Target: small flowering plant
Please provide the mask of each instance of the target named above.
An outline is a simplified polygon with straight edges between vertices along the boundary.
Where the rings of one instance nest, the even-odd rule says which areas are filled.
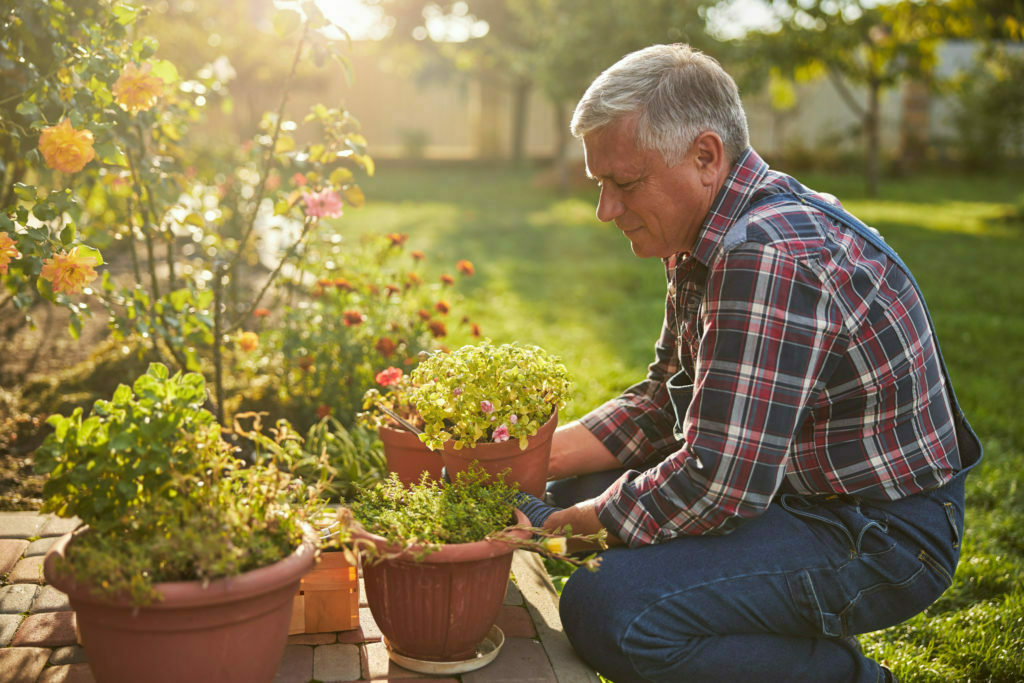
[[[527,442],[568,400],[572,387],[566,368],[560,359],[535,346],[514,343],[495,346],[489,340],[450,351],[434,353],[416,367],[408,378],[389,369],[377,377],[382,389],[372,389],[364,396],[365,420],[378,425],[388,422],[379,407],[389,408],[422,429],[421,439],[431,450],[441,450],[449,440],[453,448],[460,449],[482,443],[518,440],[521,448],[527,448]]]

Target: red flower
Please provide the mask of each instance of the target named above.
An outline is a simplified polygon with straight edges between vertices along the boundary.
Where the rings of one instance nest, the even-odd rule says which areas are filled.
[[[405,243],[408,239],[408,235],[403,234],[399,233],[391,233],[386,236],[392,246],[400,246]]]
[[[307,185],[307,179],[305,175],[297,172],[292,177],[292,181],[295,185],[302,186]]]
[[[442,300],[435,303],[435,309],[443,314],[447,314],[450,310],[450,306],[448,302]]]
[[[450,285],[454,284],[454,279],[451,275],[447,274],[442,274],[440,277],[440,281],[445,285]]]
[[[470,261],[466,260],[459,260],[456,265],[456,269],[461,272],[468,276],[474,275],[475,269],[473,265]]]
[[[329,278],[321,278],[317,280],[316,284],[321,287],[328,287],[333,286],[333,280]]]
[[[446,336],[447,332],[445,324],[442,321],[436,320],[429,322],[429,327],[430,331],[435,338],[438,338]]]
[[[393,340],[388,337],[381,337],[375,345],[375,349],[386,358],[389,358],[394,352],[397,346]]]
[[[359,311],[355,309],[350,309],[343,312],[344,324],[347,326],[353,326],[361,324],[365,320],[365,316]]]
[[[316,412],[318,418],[322,419],[326,417],[331,414],[332,410],[330,407],[324,404],[321,404],[317,407]]]
[[[410,256],[417,261],[425,260],[425,253],[419,250],[415,250],[410,253]]]
[[[422,279],[417,273],[413,272],[408,272],[407,279],[410,284],[418,285],[422,283]]]
[[[401,291],[400,288],[392,284],[386,284],[385,287],[385,295],[389,298],[392,294],[396,294]]]
[[[428,310],[424,309],[420,309],[418,312],[420,319],[426,321],[431,318],[431,314]]]
[[[481,331],[479,325],[473,322],[471,329],[471,333],[473,337],[481,337]]]
[[[354,288],[348,280],[344,278],[338,278],[333,281],[333,286],[336,288],[344,290],[342,291],[350,292],[354,290]]]
[[[375,379],[380,386],[390,386],[398,382],[403,376],[403,371],[399,368],[392,366],[376,374]]]
[[[270,309],[262,308],[256,308],[253,312],[253,316],[257,318],[261,318],[268,317],[271,313]]]
[[[300,369],[307,372],[313,369],[314,365],[314,355],[305,355],[297,359],[297,364]]]

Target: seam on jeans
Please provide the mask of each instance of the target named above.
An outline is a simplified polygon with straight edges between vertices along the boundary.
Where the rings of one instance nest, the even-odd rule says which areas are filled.
[[[952,584],[953,578],[945,568],[935,559],[924,550],[922,549],[917,557],[924,563],[940,574],[941,577],[945,580],[947,587]]]
[[[759,576],[782,576],[784,579],[789,572],[781,571],[764,571],[726,577],[704,582],[664,595],[649,603],[635,614],[616,642],[619,651],[624,653],[636,672],[640,670],[633,658],[623,645],[629,634],[640,620],[651,610],[658,607],[664,601],[686,593],[722,582]],[[644,680],[650,680],[645,675]]]
[[[842,609],[838,616],[844,625],[844,631],[846,630],[845,626],[848,621],[848,614],[861,599],[875,592],[884,588],[901,588],[908,585],[917,580],[926,568],[923,562],[922,566],[909,577],[903,581],[897,583],[889,582],[881,582],[859,591]]]

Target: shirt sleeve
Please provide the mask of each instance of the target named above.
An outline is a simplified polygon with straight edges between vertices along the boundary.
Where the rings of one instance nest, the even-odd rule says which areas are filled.
[[[661,542],[678,536],[729,532],[741,522],[765,512],[785,473],[788,448],[849,342],[833,295],[809,267],[771,246],[747,242],[724,254],[713,266],[701,311],[703,332],[695,362],[693,397],[683,422],[683,446],[655,467],[642,472],[631,469],[597,499],[597,513],[603,524],[632,547]]]
[[[656,455],[662,455],[675,451],[680,443],[674,434],[675,420],[666,385],[667,380],[678,372],[679,364],[676,353],[677,338],[673,303],[671,295],[666,298],[666,311],[660,337],[655,346],[655,360],[649,365],[646,379],[630,387],[619,396],[608,401],[580,418],[580,422],[600,440],[625,467],[639,467]]]

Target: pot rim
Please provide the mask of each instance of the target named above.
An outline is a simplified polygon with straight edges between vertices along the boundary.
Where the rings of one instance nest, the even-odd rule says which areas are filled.
[[[443,448],[439,450],[433,450],[420,441],[419,436],[403,428],[396,428],[385,425],[380,425],[377,430],[381,438],[386,434],[390,440],[398,442],[406,442],[401,445],[411,445],[415,443],[423,448],[439,455],[443,452],[456,451],[452,446],[453,440],[446,441]],[[533,440],[550,427],[553,431],[552,421],[557,425],[558,410],[552,410],[551,416],[538,428],[536,433],[526,438]],[[491,442],[479,442],[458,451],[470,451],[481,447],[502,446],[506,443],[513,443],[512,441],[499,443]]]
[[[58,558],[66,560],[67,549],[75,538],[88,531],[90,527],[84,526],[59,538],[45,556],[43,569],[47,583],[66,593],[76,602],[119,607],[150,609],[170,609],[232,602],[267,592],[267,584],[285,584],[291,581],[298,581],[313,565],[318,554],[317,536],[311,526],[303,522],[304,534],[302,542],[291,554],[273,563],[234,575],[211,580],[205,585],[201,580],[153,583],[153,588],[161,596],[157,601],[140,606],[126,596],[112,598],[92,595],[90,583],[77,581],[71,574],[58,570]]]
[[[351,532],[354,539],[372,544],[381,552],[393,555],[387,559],[399,561],[408,561],[416,563],[451,563],[487,559],[510,553],[517,549],[514,544],[504,540],[488,539],[468,543],[452,544],[418,544],[406,548],[390,543],[386,538],[357,527]],[[501,531],[524,541],[529,539],[531,534],[528,530],[513,526],[529,526],[529,520],[520,510],[514,509],[516,524]],[[424,552],[428,553],[420,558],[415,557]]]

